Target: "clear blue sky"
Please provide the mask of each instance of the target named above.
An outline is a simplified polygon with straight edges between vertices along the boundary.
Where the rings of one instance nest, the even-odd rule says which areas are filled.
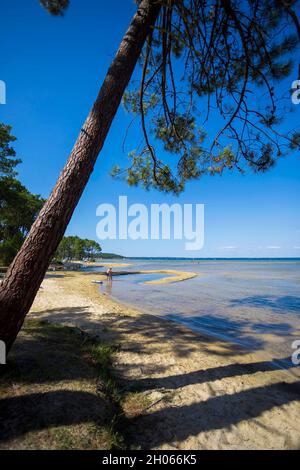
[[[0,120],[13,126],[13,131],[18,140],[15,146],[19,157],[24,161],[19,169],[20,180],[33,192],[48,196],[64,164],[93,101],[109,64],[136,7],[132,0],[114,0],[109,2],[100,0],[71,0],[71,5],[63,18],[51,17],[39,4],[38,0],[1,0],[1,60],[0,79],[5,81],[7,86],[7,105],[0,105]],[[115,241],[107,240],[102,243],[104,251],[114,251],[128,256],[273,257],[300,257],[300,226],[299,207],[300,185],[300,156],[296,154],[282,160],[269,173],[261,175],[228,173],[220,177],[204,177],[199,181],[188,184],[185,192],[179,199],[155,191],[145,192],[140,188],[130,188],[124,183],[113,180],[109,175],[112,166],[125,160],[126,156],[122,150],[122,143],[129,118],[121,107],[118,113],[89,183],[69,225],[67,233],[89,238],[96,239],[96,207],[102,203],[116,203],[119,195],[127,195],[130,203],[205,203],[205,244],[203,250],[196,252],[185,252],[183,241]],[[140,139],[138,132],[134,130],[126,149],[131,150]],[[300,104],[289,119],[291,123],[299,120],[300,110]]]

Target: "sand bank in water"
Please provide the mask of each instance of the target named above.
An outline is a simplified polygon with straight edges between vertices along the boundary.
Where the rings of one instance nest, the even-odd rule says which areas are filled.
[[[143,393],[150,404],[144,413],[130,417],[128,428],[136,445],[146,449],[291,449],[300,448],[300,404],[299,383],[296,377],[285,372],[274,370],[272,361],[266,359],[261,351],[250,353],[235,345],[197,334],[179,325],[128,308],[118,304],[99,291],[98,285],[90,284],[96,273],[66,272],[47,275],[30,313],[30,317],[76,326],[105,340],[119,345],[115,366],[125,388],[139,396]]]
[[[150,270],[128,271],[113,271],[113,276],[127,275],[148,274],[165,274],[168,276],[162,278],[149,281],[144,281],[144,284],[167,284],[177,282],[179,282],[193,278],[199,275],[198,273],[180,271],[178,270],[166,270],[161,269],[157,270]],[[104,274],[100,272],[96,272],[101,276]]]
[[[142,274],[151,274],[153,273],[166,274],[169,276],[160,279],[148,281],[145,281],[145,284],[165,284],[184,281],[195,277],[199,275],[197,273],[180,271],[176,270],[144,270],[139,272]]]

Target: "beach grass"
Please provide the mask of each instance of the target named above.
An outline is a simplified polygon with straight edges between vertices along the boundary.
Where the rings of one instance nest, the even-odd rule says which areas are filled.
[[[84,333],[80,329],[34,320],[27,320],[9,357],[8,364],[1,376],[0,384],[1,432],[0,449],[119,449],[124,447],[124,439],[117,429],[120,395],[113,373],[112,360],[115,350],[114,346],[100,342]]]

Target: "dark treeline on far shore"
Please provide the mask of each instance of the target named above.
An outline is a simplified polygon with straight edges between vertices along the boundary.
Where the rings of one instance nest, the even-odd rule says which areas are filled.
[[[94,261],[98,259],[118,258],[122,258],[122,256],[111,253],[103,253],[101,247],[99,243],[93,240],[87,239],[82,239],[77,236],[65,236],[60,243],[54,258],[54,261],[58,262],[67,261]]]
[[[77,260],[85,260],[92,261],[101,256],[102,249],[100,244],[93,240],[87,239],[82,239],[77,236],[65,236],[60,243],[55,255],[54,259],[57,261],[61,261],[68,260],[66,261]]]

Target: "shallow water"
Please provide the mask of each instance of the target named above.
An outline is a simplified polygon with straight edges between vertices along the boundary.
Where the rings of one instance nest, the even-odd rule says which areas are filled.
[[[198,277],[179,283],[160,285],[147,285],[142,282],[166,276],[157,274],[120,276],[114,279],[111,286],[102,286],[117,300],[136,306],[144,311],[186,324],[190,328],[240,344],[253,351],[258,350],[268,351],[274,357],[289,361],[293,350],[291,345],[293,341],[300,338],[300,261],[282,260],[283,261],[217,260],[188,261],[184,260],[127,260],[133,265],[122,269],[126,271],[144,269],[176,269],[200,273]]]

